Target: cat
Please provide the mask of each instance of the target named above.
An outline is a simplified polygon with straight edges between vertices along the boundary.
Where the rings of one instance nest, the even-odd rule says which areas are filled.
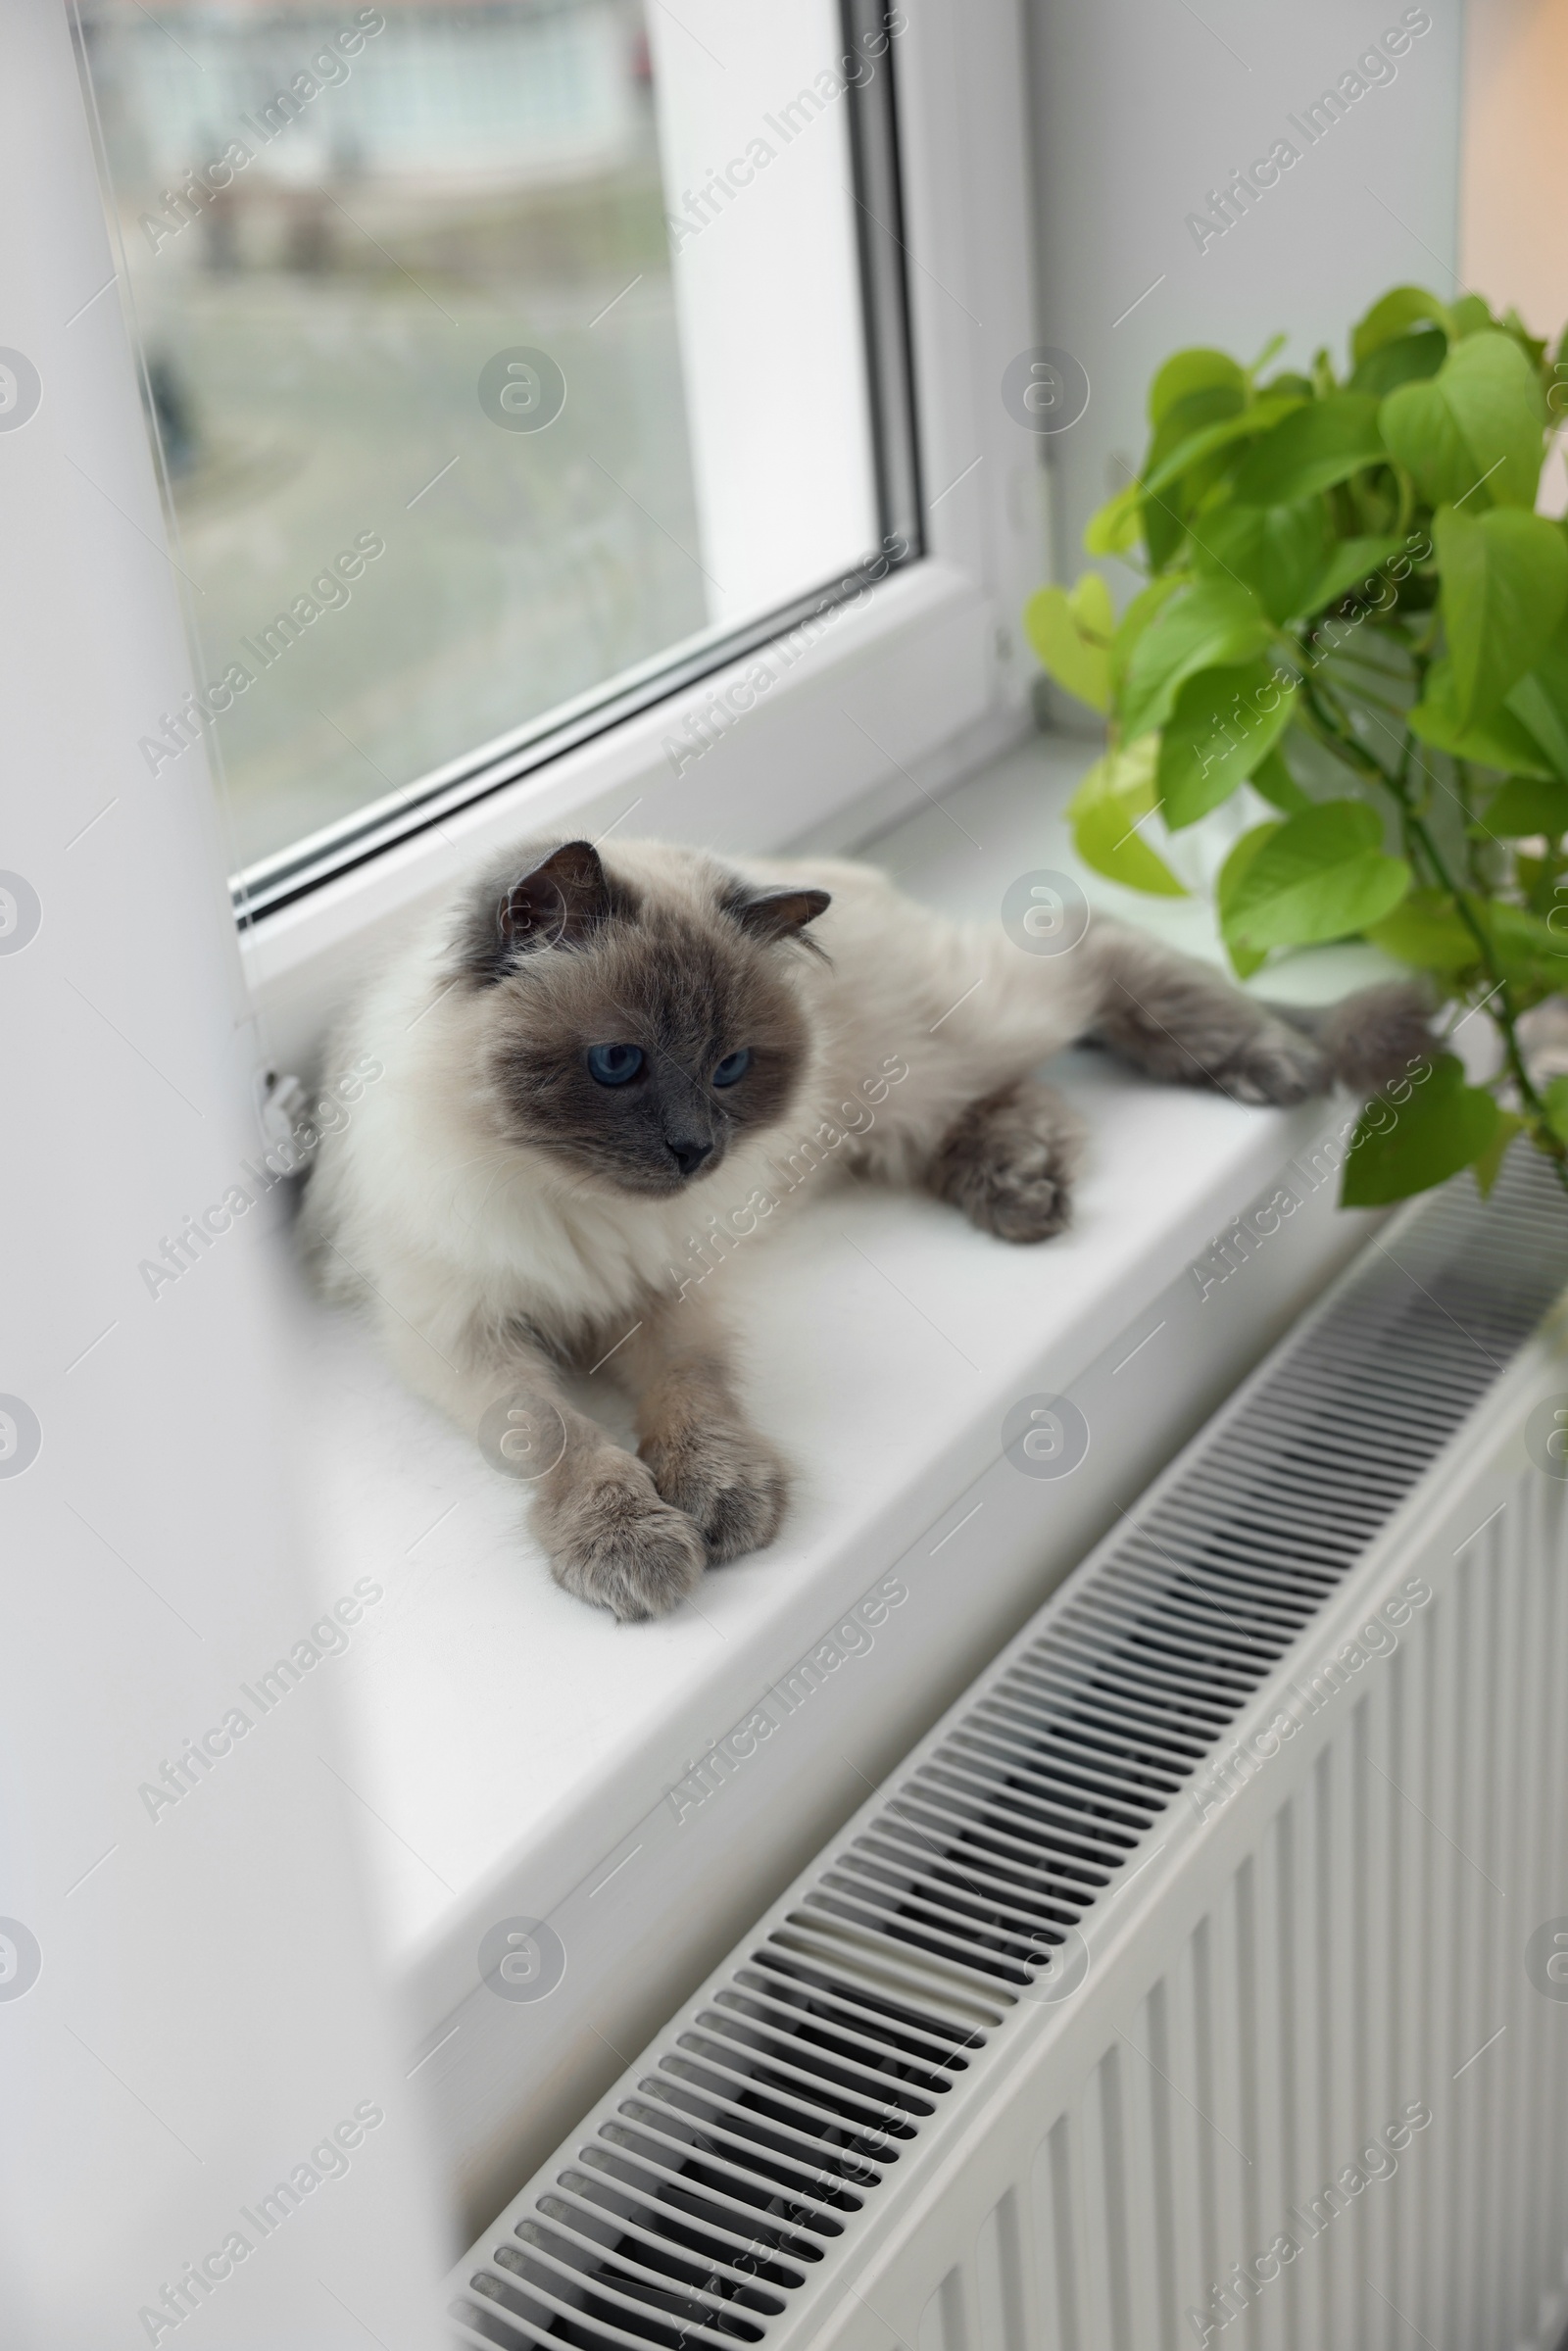
[[[783,1206],[801,1162],[926,1189],[1002,1242],[1042,1243],[1066,1225],[1081,1123],[1036,1065],[1073,1041],[1095,1041],[1155,1078],[1208,1086],[1248,1103],[1292,1103],[1340,1084],[1370,1092],[1432,1049],[1421,997],[1396,983],[1296,1022],[1143,934],[1096,916],[1070,953],[1023,953],[1001,926],[954,922],[906,899],[874,867],[845,861],[733,860],[652,841],[597,849],[583,840],[518,849],[456,890],[369,986],[334,1040],[328,1076],[372,1053],[386,1071],[351,1122],[323,1136],[302,1211],[305,1246],[326,1295],[368,1307],[405,1377],[532,1486],[535,1531],[563,1587],[627,1620],[665,1613],[692,1593],[707,1566],[767,1545],[784,1517],[790,1473],[740,1403],[715,1282],[699,1289],[698,1272]],[[631,1392],[640,1443],[634,1456],[567,1398],[561,1373],[592,1370]]]

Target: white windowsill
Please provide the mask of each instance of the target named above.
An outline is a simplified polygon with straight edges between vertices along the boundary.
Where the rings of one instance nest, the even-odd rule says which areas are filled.
[[[1072,1562],[1365,1233],[1370,1219],[1336,1213],[1326,1185],[1250,1264],[1200,1301],[1192,1259],[1347,1107],[1264,1111],[1140,1080],[1102,1055],[1077,1052],[1052,1073],[1088,1113],[1093,1134],[1071,1232],[1038,1249],[1009,1249],[924,1198],[841,1186],[823,1191],[719,1272],[747,1340],[753,1411],[800,1466],[800,1488],[774,1549],[710,1575],[695,1602],[664,1623],[620,1628],[556,1589],[524,1528],[525,1492],[493,1474],[468,1442],[402,1392],[359,1328],[302,1302],[311,1354],[312,1524],[324,1603],[369,1574],[385,1588],[330,1673],[350,1719],[346,1773],[369,1809],[365,1830],[390,1961],[411,1998],[411,2034],[474,2206],[519,2180],[671,2005]],[[1089,749],[1061,739],[1033,742],[869,849],[915,895],[966,914],[994,914],[1008,881],[1036,867],[1079,870],[1092,898],[1202,948],[1212,937],[1199,905],[1134,901],[1074,867],[1059,810]],[[710,1800],[678,1817],[665,1791],[895,1566],[910,1592],[874,1638]],[[1059,1485],[1021,1478],[1001,1455],[1002,1418],[1020,1396],[1075,1388],[1094,1431],[1088,1460]],[[552,1921],[568,1952],[562,1987],[539,2004],[500,2002],[479,1987],[474,1955],[486,1927],[514,1915]],[[1298,958],[1292,992],[1333,996],[1386,968],[1364,949]]]

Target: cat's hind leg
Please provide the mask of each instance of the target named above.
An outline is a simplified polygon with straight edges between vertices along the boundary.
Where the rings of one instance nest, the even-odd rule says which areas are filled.
[[[1329,1093],[1338,1082],[1360,1094],[1374,1090],[1433,1052],[1426,998],[1418,985],[1396,982],[1361,992],[1321,1012],[1281,1010],[1235,987],[1219,972],[1136,932],[1111,924],[1096,924],[1083,950],[1094,960],[1099,1009],[1085,1035],[1152,1076],[1171,1082],[1210,1087],[1246,1103],[1289,1104]]]
[[[1014,1244],[1032,1244],[1051,1238],[1070,1222],[1070,1190],[1083,1140],[1082,1124],[1057,1093],[1033,1078],[1021,1078],[967,1105],[943,1135],[924,1173],[926,1189],[960,1209],[977,1228]]]

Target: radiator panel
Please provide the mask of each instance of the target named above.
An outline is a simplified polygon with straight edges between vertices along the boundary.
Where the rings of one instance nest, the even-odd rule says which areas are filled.
[[[1533,1406],[1568,1387],[1559,1324],[1538,1328],[1568,1275],[1568,1213],[1537,1164],[1517,1151],[1490,1208],[1463,1183],[1397,1220],[820,1857],[455,2271],[447,2300],[459,2340],[519,2346],[843,2345],[845,2351],[1135,2351],[1203,2341],[1288,2351],[1430,2343],[1438,2351],[1547,2351],[1562,2329],[1568,2217],[1568,2008],[1526,1977],[1527,1936],[1568,1905],[1562,1684],[1568,1664],[1568,1487],[1526,1456],[1521,1432]]]
[[[1302,2251],[1209,2339],[1271,2351],[1352,2343],[1361,2351],[1396,2351],[1422,2336],[1444,2351],[1504,2351],[1556,2345],[1568,2315],[1562,2259],[1568,2243],[1568,2019],[1527,1980],[1511,1905],[1523,1898],[1531,1928],[1568,1896],[1560,1792],[1568,1783],[1563,1575],[1568,1569],[1566,1491],[1532,1474],[1518,1480],[1504,1521],[1466,1546],[1450,1580],[1290,1795],[1033,2151],[1026,2186],[1039,2272],[1041,2321],[1032,2345],[1168,2351],[1202,2338],[1189,2314],[1285,2229],[1302,2238]],[[1396,2170],[1342,2196],[1331,2220],[1308,2207],[1409,2102],[1429,2103],[1433,2121],[1401,2150],[1384,2146],[1362,2172]],[[927,2303],[918,2340],[932,2351],[1012,2351],[1004,2326],[954,2327],[960,2263]],[[1454,1922],[1451,1939],[1431,1933],[1434,1916]],[[983,2275],[983,2226],[972,2266]]]

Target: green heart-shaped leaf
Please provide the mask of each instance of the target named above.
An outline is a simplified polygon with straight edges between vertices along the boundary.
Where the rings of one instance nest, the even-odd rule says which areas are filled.
[[[1510,982],[1542,987],[1552,994],[1568,991],[1568,924],[1559,930],[1560,908],[1547,915],[1535,914],[1529,908],[1504,902],[1480,903],[1469,899],[1470,909],[1478,916],[1492,941],[1494,956],[1502,976]]]
[[[1292,413],[1251,447],[1235,476],[1235,496],[1246,504],[1272,506],[1295,502],[1324,491],[1366,466],[1386,462],[1387,454],[1379,428],[1379,402],[1370,396],[1336,392]]]
[[[1489,1198],[1495,1184],[1508,1150],[1516,1136],[1524,1130],[1526,1122],[1516,1114],[1499,1107],[1493,1140],[1479,1157],[1471,1162],[1471,1170],[1482,1199]]]
[[[1453,347],[1439,373],[1429,381],[1406,384],[1385,397],[1380,410],[1381,430],[1389,448],[1406,468],[1429,504],[1533,507],[1542,460],[1544,408],[1539,383],[1518,344],[1507,334],[1484,330]]]
[[[1546,777],[1555,772],[1541,744],[1508,709],[1502,706],[1467,725],[1460,720],[1450,662],[1439,661],[1428,674],[1424,699],[1407,712],[1407,723],[1420,740],[1458,759],[1523,776]]]
[[[1252,438],[1272,428],[1282,417],[1306,404],[1297,395],[1261,399],[1244,412],[1207,424],[1175,443],[1169,454],[1153,465],[1143,485],[1147,497],[1161,492],[1203,460],[1240,441]]]
[[[1085,572],[1070,594],[1056,585],[1040,590],[1026,603],[1023,617],[1026,636],[1043,665],[1070,693],[1096,710],[1107,710],[1111,697],[1110,644],[1117,623],[1108,586],[1099,572]]]
[[[1546,1088],[1543,1099],[1548,1124],[1559,1139],[1568,1144],[1568,1076],[1558,1076],[1552,1080]]]
[[[1374,811],[1359,801],[1339,800],[1320,804],[1273,828],[1246,870],[1221,899],[1220,911],[1224,935],[1255,950],[1278,946],[1321,943],[1349,936],[1386,917],[1405,895],[1411,879],[1408,865],[1382,848],[1382,828]]]
[[[1192,523],[1193,563],[1200,576],[1226,576],[1241,581],[1257,596],[1269,617],[1281,624],[1312,609],[1320,600],[1314,586],[1324,569],[1330,542],[1327,513],[1320,498],[1284,506],[1262,507],[1234,503],[1205,514]]]
[[[1092,555],[1106,556],[1129,552],[1137,543],[1142,531],[1142,487],[1135,479],[1126,484],[1095,512],[1085,529],[1083,541],[1086,552]]]
[[[1568,618],[1564,619],[1530,672],[1513,687],[1506,698],[1506,708],[1523,723],[1549,759],[1557,775],[1568,780]]]
[[[1414,889],[1392,912],[1365,927],[1365,938],[1396,958],[1420,969],[1450,977],[1480,961],[1481,951],[1475,936],[1462,920],[1451,896],[1436,889]]]
[[[1097,872],[1147,894],[1185,897],[1186,889],[1155,852],[1141,839],[1137,827],[1156,807],[1154,776],[1156,745],[1152,737],[1123,752],[1109,754],[1089,769],[1067,808],[1078,855]]]
[[[1185,539],[1187,510],[1218,477],[1223,468],[1219,460],[1192,454],[1212,431],[1240,420],[1245,425],[1246,391],[1219,383],[1183,393],[1164,412],[1152,437],[1142,468],[1145,490],[1142,508],[1143,532],[1154,569],[1164,569],[1175,558]],[[1181,478],[1156,491],[1148,485],[1164,476],[1172,461]]]
[[[1193,823],[1220,804],[1255,772],[1291,721],[1297,693],[1294,681],[1281,682],[1270,662],[1260,660],[1242,664],[1201,670],[1185,682],[1161,737],[1157,767],[1158,791],[1167,823],[1173,831]]]
[[[1238,583],[1204,578],[1173,595],[1137,638],[1126,670],[1121,711],[1128,741],[1166,722],[1185,679],[1205,667],[1237,663],[1264,651],[1272,636],[1272,626],[1255,598]]]
[[[1267,960],[1267,949],[1251,947],[1225,930],[1226,908],[1240,890],[1246,875],[1265,846],[1283,829],[1279,823],[1269,822],[1250,830],[1237,841],[1225,860],[1215,885],[1215,900],[1227,952],[1238,977],[1245,980]]]
[[[1358,1122],[1343,1171],[1341,1202],[1342,1206],[1381,1206],[1434,1187],[1484,1157],[1495,1141],[1500,1110],[1491,1094],[1467,1084],[1462,1063],[1453,1054],[1437,1055],[1424,1082],[1411,1083],[1405,1100],[1397,1103],[1388,1096],[1374,1097]]]
[[[1449,339],[1441,327],[1431,327],[1385,342],[1356,367],[1347,388],[1354,392],[1369,394],[1380,400],[1406,382],[1428,380],[1440,370],[1449,347]]]
[[[1151,383],[1148,404],[1151,426],[1156,431],[1177,403],[1193,395],[1217,389],[1245,396],[1248,381],[1244,369],[1230,355],[1212,349],[1194,347],[1177,352],[1162,365]]]
[[[1547,519],[1509,506],[1470,515],[1455,509],[1440,509],[1433,525],[1442,578],[1442,605],[1452,670],[1455,711],[1462,725],[1494,710],[1511,686],[1527,672],[1545,650],[1568,607],[1568,539]]]
[[[1501,839],[1518,839],[1543,835],[1555,840],[1568,831],[1568,783],[1556,778],[1542,780],[1517,775],[1504,784],[1487,806],[1482,821],[1487,831]]]
[[[1450,307],[1453,340],[1469,338],[1494,328],[1497,325],[1485,299],[1475,293],[1460,295]]]
[[[1446,333],[1452,322],[1449,308],[1426,289],[1408,284],[1395,288],[1375,302],[1351,332],[1351,360],[1357,367],[1385,344],[1407,335],[1414,325],[1434,325]]]

